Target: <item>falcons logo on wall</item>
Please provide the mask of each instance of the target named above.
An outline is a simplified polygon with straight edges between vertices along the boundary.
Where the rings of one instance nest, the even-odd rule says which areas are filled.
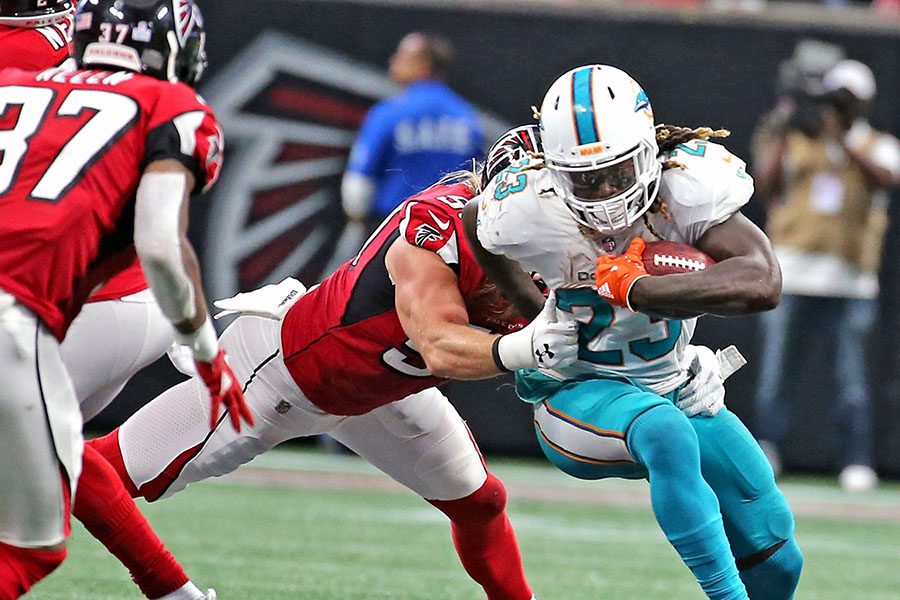
[[[221,178],[211,192],[202,257],[205,282],[210,297],[222,298],[291,276],[309,284],[320,281],[338,261],[352,257],[332,257],[345,226],[340,204],[340,183],[352,143],[369,108],[378,100],[398,92],[400,88],[390,81],[384,69],[364,64],[330,50],[271,31],[258,37],[205,87],[203,92],[223,126],[227,151]],[[486,137],[492,139],[507,128],[501,120],[484,116]]]

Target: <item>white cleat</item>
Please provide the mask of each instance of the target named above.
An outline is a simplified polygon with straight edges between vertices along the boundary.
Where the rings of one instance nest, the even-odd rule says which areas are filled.
[[[877,486],[879,480],[877,475],[873,469],[866,465],[856,464],[852,464],[847,466],[840,472],[838,480],[840,485],[845,491],[852,492],[866,492],[874,490]]]
[[[217,594],[214,588],[209,588],[204,596],[205,600],[217,600]]]

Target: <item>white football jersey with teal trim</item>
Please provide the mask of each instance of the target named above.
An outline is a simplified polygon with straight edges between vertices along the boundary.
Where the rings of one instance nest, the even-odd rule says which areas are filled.
[[[591,375],[625,377],[664,395],[683,383],[687,374],[683,351],[694,333],[696,319],[678,320],[657,319],[609,304],[596,293],[594,278],[595,259],[604,254],[621,254],[635,237],[656,240],[643,220],[614,235],[606,235],[580,228],[553,187],[549,172],[533,159],[525,159],[500,174],[475,201],[479,202],[477,234],[485,250],[516,260],[526,271],[538,271],[551,289],[557,290],[559,307],[573,312],[579,321],[579,359],[567,368],[544,373],[558,379],[581,378]],[[668,216],[658,213],[647,215],[654,229],[666,239],[693,245],[710,228],[723,222],[749,201],[753,190],[752,179],[746,174],[744,162],[716,143],[696,141],[680,146],[670,157],[682,166],[664,170],[659,195],[666,202]]]

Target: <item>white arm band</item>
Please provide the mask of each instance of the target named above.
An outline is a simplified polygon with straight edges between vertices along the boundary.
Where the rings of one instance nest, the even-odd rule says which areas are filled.
[[[134,240],[136,250],[148,282],[165,316],[173,323],[179,323],[193,318],[196,312],[193,284],[185,268],[181,253],[180,214],[187,183],[184,173],[150,172],[143,175],[137,190],[136,197]]]
[[[363,220],[367,218],[375,190],[375,182],[370,178],[355,172],[348,171],[343,175],[341,186],[342,204],[344,212],[349,218],[357,220]]]

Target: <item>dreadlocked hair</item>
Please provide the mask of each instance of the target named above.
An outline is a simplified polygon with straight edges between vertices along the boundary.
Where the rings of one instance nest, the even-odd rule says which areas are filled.
[[[678,146],[693,140],[707,140],[711,138],[724,138],[730,136],[730,131],[725,129],[714,129],[706,127],[691,128],[658,123],[655,127],[656,139],[659,151],[658,155],[665,158],[662,164],[662,170],[677,168],[684,169],[685,165],[668,157]],[[644,213],[643,220],[646,226],[654,236],[661,240],[665,239],[651,223],[648,217],[652,214],[659,214],[667,219],[671,217],[666,201],[658,194],[656,199],[648,211]]]
[[[655,126],[656,139],[660,155],[666,155],[672,152],[680,145],[693,140],[707,140],[711,138],[722,138],[730,136],[730,131],[723,129],[714,130],[708,127],[691,128],[664,124],[659,124]],[[663,163],[663,169],[674,168],[685,168],[682,164],[675,161],[668,160]]]

